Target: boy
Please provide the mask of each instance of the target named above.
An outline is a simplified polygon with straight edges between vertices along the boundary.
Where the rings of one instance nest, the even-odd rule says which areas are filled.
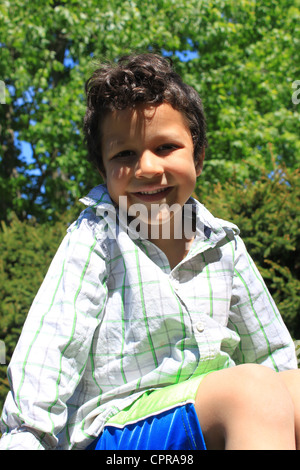
[[[57,449],[294,449],[299,443],[299,401],[297,397],[299,377],[293,343],[262,279],[245,249],[236,226],[215,218],[199,203],[191,198],[197,177],[201,174],[206,144],[205,119],[200,98],[174,71],[169,61],[155,54],[144,54],[120,59],[118,63],[104,65],[93,74],[86,86],[88,104],[85,120],[85,133],[90,157],[106,182],[95,188],[83,201],[88,207],[70,228],[56,255],[31,309],[9,368],[11,387],[3,412],[1,449]]]

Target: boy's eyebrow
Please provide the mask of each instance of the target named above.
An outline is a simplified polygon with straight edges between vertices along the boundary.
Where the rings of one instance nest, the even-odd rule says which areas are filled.
[[[111,135],[106,137],[106,141],[110,143],[108,144],[123,144],[127,141],[126,140],[117,136]]]
[[[131,140],[130,136],[124,137],[120,136],[117,134],[109,134],[105,136],[105,141],[115,145],[121,145],[126,143],[130,140]],[[160,132],[158,131],[155,136],[155,139],[174,139],[179,138],[178,133],[178,131],[171,128],[170,129],[164,130]]]
[[[118,134],[114,134],[112,130],[112,133],[106,134],[103,143],[103,151],[110,152],[114,151],[114,148],[125,145],[130,145],[133,143],[130,137],[122,136]],[[156,133],[155,139],[157,140],[164,139],[172,141],[176,141],[179,142],[180,138],[177,131],[171,128],[169,128]]]
[[[115,135],[111,134],[111,135],[106,136],[103,145],[104,149],[107,151],[113,150],[113,148],[117,146],[124,145],[126,142],[126,140]]]

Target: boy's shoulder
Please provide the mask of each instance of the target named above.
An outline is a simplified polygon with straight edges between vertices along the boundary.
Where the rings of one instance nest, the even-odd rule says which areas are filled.
[[[201,220],[204,225],[209,227],[213,232],[217,233],[225,231],[226,233],[231,231],[233,235],[236,236],[240,234],[240,230],[238,226],[231,222],[221,218],[215,216],[201,203],[197,199],[192,198],[196,208],[197,217]]]
[[[102,238],[105,239],[105,227],[106,227],[108,218],[115,218],[116,210],[107,190],[106,185],[102,184],[95,187],[84,197],[78,200],[86,206],[75,221],[68,227],[68,232],[83,231],[87,231],[99,240]]]
[[[115,206],[114,205],[111,199],[106,185],[104,184],[100,184],[92,189],[86,196],[81,198],[80,200],[85,206],[93,208],[99,207],[104,207],[104,205],[113,206]]]
[[[220,226],[226,231],[229,230],[233,232],[235,236],[240,234],[240,230],[238,226],[235,224],[229,221],[219,218],[215,218],[215,219]]]

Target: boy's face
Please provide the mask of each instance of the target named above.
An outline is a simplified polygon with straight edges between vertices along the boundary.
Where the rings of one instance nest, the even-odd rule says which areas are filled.
[[[101,130],[102,136],[102,153],[105,172],[105,180],[112,200],[119,206],[119,196],[126,196],[127,210],[134,204],[143,204],[147,209],[150,216],[151,206],[156,205],[166,204],[170,207],[174,204],[184,205],[194,190],[197,176],[201,174],[204,155],[201,161],[195,164],[193,143],[190,131],[186,125],[182,114],[166,102],[158,106],[141,105],[136,108],[110,112],[103,121]]]

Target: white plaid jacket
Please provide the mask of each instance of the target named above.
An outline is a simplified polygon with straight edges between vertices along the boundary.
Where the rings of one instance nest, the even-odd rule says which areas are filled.
[[[238,228],[232,224],[215,218],[197,201],[193,201],[197,216],[197,228],[195,240],[186,258],[171,270],[166,255],[150,241],[133,236],[129,228],[119,223],[105,185],[99,185],[83,201],[88,207],[70,228],[55,257],[32,306],[8,370],[11,386],[2,415],[2,430],[1,449],[28,448],[84,449],[101,431],[107,419],[130,404],[144,391],[183,381],[195,375],[248,362],[264,364],[278,371],[297,367],[294,345],[277,309],[258,271],[240,239]]]

